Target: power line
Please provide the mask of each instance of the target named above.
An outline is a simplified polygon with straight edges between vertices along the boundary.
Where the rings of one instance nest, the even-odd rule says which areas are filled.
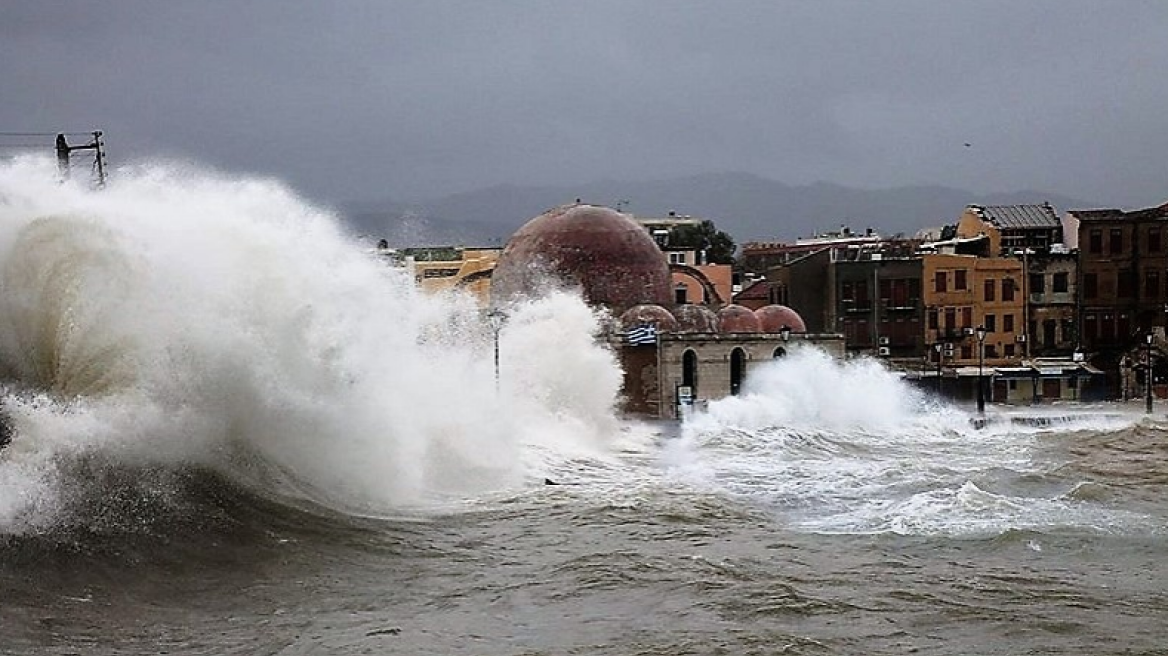
[[[84,132],[53,132],[49,133],[37,132],[4,132],[0,131],[0,136],[13,137],[55,137],[59,134],[64,134],[67,136],[87,136],[92,135],[92,131]]]

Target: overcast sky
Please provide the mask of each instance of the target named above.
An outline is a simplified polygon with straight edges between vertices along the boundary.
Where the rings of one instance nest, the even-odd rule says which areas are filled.
[[[869,188],[940,183],[979,192],[1036,189],[1130,209],[1168,201],[1168,1],[858,1],[854,2],[557,0],[444,2],[239,0],[60,2],[56,0],[0,0],[0,132],[104,129],[112,164],[153,156],[189,158],[221,169],[278,176],[317,201],[419,199],[499,184],[571,184],[606,179],[656,179],[703,172],[746,171],[795,185],[823,181]]]

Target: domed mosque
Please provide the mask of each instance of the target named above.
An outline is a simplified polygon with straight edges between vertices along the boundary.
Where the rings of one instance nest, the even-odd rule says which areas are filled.
[[[491,293],[493,304],[519,297],[536,295],[552,286],[578,287],[589,304],[603,305],[618,313],[640,304],[667,305],[670,301],[671,291],[669,267],[659,248],[643,227],[626,215],[605,207],[581,204],[556,207],[529,221],[512,236],[501,253],[492,276]]]
[[[564,287],[577,288],[589,304],[606,308],[613,316],[608,341],[618,356],[625,374],[623,394],[625,412],[656,417],[677,417],[685,405],[738,393],[750,365],[786,355],[791,342],[811,342],[840,356],[843,352],[841,335],[807,335],[804,322],[793,309],[773,304],[756,310],[716,301],[711,306],[673,302],[672,291],[676,276],[702,277],[691,267],[671,264],[644,226],[627,215],[609,208],[578,202],[550,210],[530,220],[511,237],[500,255],[491,278],[491,305],[498,306]]]

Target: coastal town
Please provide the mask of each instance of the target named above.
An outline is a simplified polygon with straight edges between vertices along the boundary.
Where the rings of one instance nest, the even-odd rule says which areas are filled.
[[[726,236],[708,219],[672,212],[663,217],[644,217],[577,201],[534,218],[500,248],[453,247],[394,250],[383,239],[377,250],[400,266],[409,267],[421,287],[432,292],[461,288],[474,294],[484,307],[497,307],[536,282],[516,279],[515,272],[535,270],[534,262],[583,289],[587,300],[610,311],[614,319],[608,339],[619,352],[625,371],[626,410],[656,416],[675,416],[687,404],[738,393],[751,364],[784,355],[798,343],[813,343],[842,358],[873,357],[923,389],[957,401],[1021,405],[1084,401],[1147,399],[1168,397],[1168,234],[1168,204],[1140,210],[1056,208],[1049,204],[996,206],[969,204],[946,225],[924,228],[911,236],[884,237],[874,230],[847,226],[794,241],[748,242],[726,256]]]

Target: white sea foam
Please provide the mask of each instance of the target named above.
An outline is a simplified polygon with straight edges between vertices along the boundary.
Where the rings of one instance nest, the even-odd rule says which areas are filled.
[[[1030,478],[1040,479],[1051,470],[1050,428],[1019,426],[1009,422],[1009,412],[990,409],[997,420],[981,431],[974,428],[966,410],[931,399],[873,360],[836,361],[818,350],[802,349],[788,357],[760,364],[750,370],[741,395],[712,402],[707,412],[697,412],[684,425],[681,438],[662,451],[662,466],[683,484],[721,491],[782,514],[784,525],[819,532],[985,535],[1015,529],[1072,526],[1091,528],[1140,525],[1145,518],[1122,516],[1092,505],[1064,499],[1065,490],[1025,485]],[[1119,429],[1140,419],[1113,412],[1095,415],[1085,411],[1080,418],[1060,424],[1056,429]],[[1066,411],[1048,410],[1055,416]]]
[[[0,528],[50,521],[55,500],[72,483],[60,474],[61,459],[83,454],[127,465],[208,467],[265,492],[304,495],[321,504],[376,514],[439,497],[503,488],[539,477],[560,458],[605,454],[609,439],[618,434],[613,412],[621,375],[612,355],[592,339],[601,321],[578,297],[561,293],[509,309],[510,319],[500,334],[501,384],[496,392],[491,333],[470,299],[456,295],[425,296],[404,272],[392,269],[344,233],[335,217],[306,203],[277,182],[210,173],[188,167],[152,165],[120,171],[102,192],[56,181],[48,161],[26,160],[0,167],[0,375],[10,391],[6,404],[18,434],[12,445],[0,453]]]

